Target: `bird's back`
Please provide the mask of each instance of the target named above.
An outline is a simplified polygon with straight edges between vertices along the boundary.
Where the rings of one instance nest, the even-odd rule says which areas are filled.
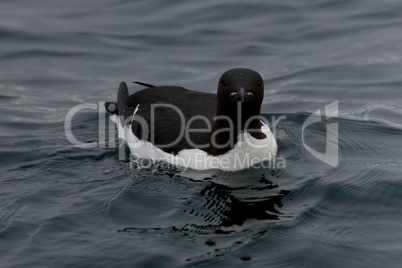
[[[195,148],[208,150],[212,126],[216,108],[216,95],[214,94],[199,92],[190,90],[180,87],[168,86],[162,87],[150,87],[137,92],[125,99],[125,105],[131,108],[132,112],[136,110],[136,116],[132,123],[132,131],[138,138],[152,142],[157,147],[166,152],[175,154],[184,149],[191,149]],[[143,123],[146,123],[149,131],[144,131]]]

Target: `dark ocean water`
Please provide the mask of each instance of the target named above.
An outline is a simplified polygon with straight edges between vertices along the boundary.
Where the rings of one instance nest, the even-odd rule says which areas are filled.
[[[111,1],[41,1],[1,1],[0,9],[0,267],[237,267],[245,265],[255,267],[401,267],[402,256],[402,2],[397,0],[375,1],[261,1]],[[261,73],[266,84],[263,112],[267,118],[282,118],[277,124],[275,133],[279,146],[279,155],[286,163],[285,168],[267,167],[231,173],[219,172],[184,174],[179,170],[153,166],[139,170],[134,163],[119,160],[115,131],[101,106],[104,101],[115,100],[118,82],[138,80],[159,85],[179,85],[199,91],[215,92],[217,81],[223,72],[233,67],[249,67]],[[338,125],[338,162],[332,166],[313,156],[307,147],[324,154],[329,125]],[[87,106],[72,117],[72,133],[77,140],[96,145],[87,149],[75,147],[66,137],[65,122],[68,112],[79,103]],[[338,104],[337,116],[322,116],[321,120],[301,130],[311,114],[332,104]],[[130,84],[131,93],[141,88]],[[99,127],[107,129],[99,134]]]

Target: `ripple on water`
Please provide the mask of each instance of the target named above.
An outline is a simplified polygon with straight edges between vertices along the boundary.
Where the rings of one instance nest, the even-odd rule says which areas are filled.
[[[255,1],[251,2],[207,1],[106,1],[89,1],[36,1],[32,6],[19,1],[0,1],[0,60],[0,240],[0,256],[2,267],[88,267],[95,266],[118,267],[151,267],[164,265],[168,267],[236,267],[246,265],[258,267],[398,267],[402,236],[400,229],[402,200],[401,171],[401,52],[400,1],[390,0],[385,4],[379,1]],[[215,92],[217,79],[223,71],[236,66],[256,69],[263,75],[266,88],[263,110],[283,119],[279,121],[275,133],[279,147],[279,156],[286,160],[286,168],[260,169],[229,173],[217,172],[190,174],[174,169],[156,166],[141,170],[128,161],[120,161],[117,148],[104,142],[94,148],[82,149],[74,146],[65,138],[64,121],[69,110],[79,104],[113,100],[119,80],[139,80],[159,85],[173,84],[207,92]],[[72,132],[77,141],[98,143],[100,116],[96,110],[85,109],[73,116]],[[305,145],[321,153],[326,153],[327,124],[339,123],[339,159],[337,167],[330,166],[310,154]],[[322,120],[303,129],[303,124],[312,113],[338,100],[339,116]],[[107,128],[106,138],[117,142],[113,130]]]

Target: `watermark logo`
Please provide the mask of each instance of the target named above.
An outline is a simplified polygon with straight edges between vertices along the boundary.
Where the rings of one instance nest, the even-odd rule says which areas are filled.
[[[303,123],[302,130],[302,142],[307,151],[311,154],[318,159],[331,166],[335,168],[338,164],[338,123],[333,123],[327,124],[326,129],[327,134],[326,141],[326,146],[325,153],[318,152],[309,146],[305,143],[304,135],[304,131],[306,127],[314,123],[321,121],[321,112],[322,111],[318,110],[306,119],[308,120]],[[338,116],[338,101],[336,101],[326,106],[325,107],[325,114],[327,118],[336,117]]]
[[[154,171],[166,169],[171,169],[175,167],[189,168],[201,170],[216,169],[220,169],[232,171],[240,170],[249,168],[256,169],[262,168],[265,169],[286,169],[286,160],[282,157],[277,157],[274,154],[270,153],[263,157],[253,157],[250,153],[241,154],[237,153],[232,157],[212,157],[201,152],[197,152],[184,158],[166,157],[161,157],[156,160],[152,159],[142,158],[138,153],[132,153],[130,156],[130,165],[131,169],[146,169]]]
[[[191,134],[199,135],[211,132],[213,128],[209,119],[200,115],[190,118],[186,121],[183,113],[178,107],[168,104],[158,104],[151,107],[150,122],[135,113],[140,107],[137,106],[133,115],[126,118],[114,115],[114,122],[110,120],[102,102],[96,104],[86,103],[77,105],[70,110],[67,115],[64,124],[66,137],[72,145],[82,149],[99,148],[117,148],[117,143],[115,142],[116,132],[120,140],[118,144],[119,156],[119,160],[127,160],[126,149],[126,145],[128,145],[133,155],[139,150],[136,149],[149,150],[143,145],[146,144],[143,140],[135,139],[129,140],[126,135],[126,131],[131,131],[131,125],[134,123],[141,126],[142,134],[143,137],[149,137],[151,144],[156,134],[152,131],[156,118],[155,109],[172,109],[180,120],[179,131],[179,137],[170,143],[157,146],[161,148],[174,145],[184,138],[193,147],[201,146],[208,147],[208,144],[200,144],[194,143],[191,139]],[[333,167],[338,166],[338,123],[328,123],[326,126],[326,144],[324,153],[316,150],[306,144],[305,130],[308,126],[321,121],[324,114],[329,119],[338,116],[338,100],[324,107],[325,113],[321,114],[320,109],[309,116],[303,124],[301,129],[302,143],[306,150],[316,158]],[[87,142],[83,142],[78,138],[73,135],[73,116],[83,110],[90,110],[98,112],[98,128],[94,135],[98,137],[97,141]],[[280,121],[288,120],[286,115],[276,116],[272,115],[269,121],[266,117],[261,118],[262,122],[271,129],[272,134],[269,139],[263,143],[259,143],[255,138],[250,140],[246,134],[243,140],[235,141],[233,136],[224,144],[213,144],[217,147],[229,144],[233,145],[237,142],[239,146],[247,146],[255,149],[262,150],[269,147],[276,146],[275,137],[279,136],[278,130],[281,130]],[[214,119],[224,121],[227,128],[217,131],[228,131],[232,134],[234,125],[239,126],[241,122],[233,123],[230,118],[223,117]],[[245,166],[254,166],[254,157],[249,157],[237,162],[241,163],[246,162]],[[203,122],[204,128],[191,128],[193,121]],[[156,161],[167,162],[173,162],[168,159],[158,159],[150,160],[154,165]],[[253,117],[244,123],[246,127],[252,123]],[[136,159],[138,166],[147,166],[141,164],[149,162],[142,162]],[[285,167],[284,159],[282,157],[280,166]],[[259,131],[259,129],[246,128],[251,132],[254,131]],[[270,157],[264,160],[279,158],[275,156]],[[222,163],[217,164],[223,167],[226,162]],[[277,162],[272,165],[278,167],[278,162]],[[127,129],[122,126],[129,125]],[[140,159],[140,156],[133,158]]]

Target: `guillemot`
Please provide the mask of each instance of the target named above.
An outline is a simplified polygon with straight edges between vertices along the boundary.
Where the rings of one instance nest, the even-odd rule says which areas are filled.
[[[118,91],[117,102],[105,102],[105,108],[112,115],[112,119],[117,125],[119,137],[126,141],[132,154],[137,157],[164,161],[176,165],[196,169],[209,169],[214,168],[232,171],[247,168],[263,161],[269,161],[277,154],[277,143],[270,129],[261,119],[261,107],[264,95],[264,83],[260,74],[255,71],[244,68],[236,68],[225,72],[221,77],[218,84],[217,94],[206,93],[189,90],[179,86],[156,86],[140,82],[134,82],[147,87],[129,96],[126,82],[121,82]]]

